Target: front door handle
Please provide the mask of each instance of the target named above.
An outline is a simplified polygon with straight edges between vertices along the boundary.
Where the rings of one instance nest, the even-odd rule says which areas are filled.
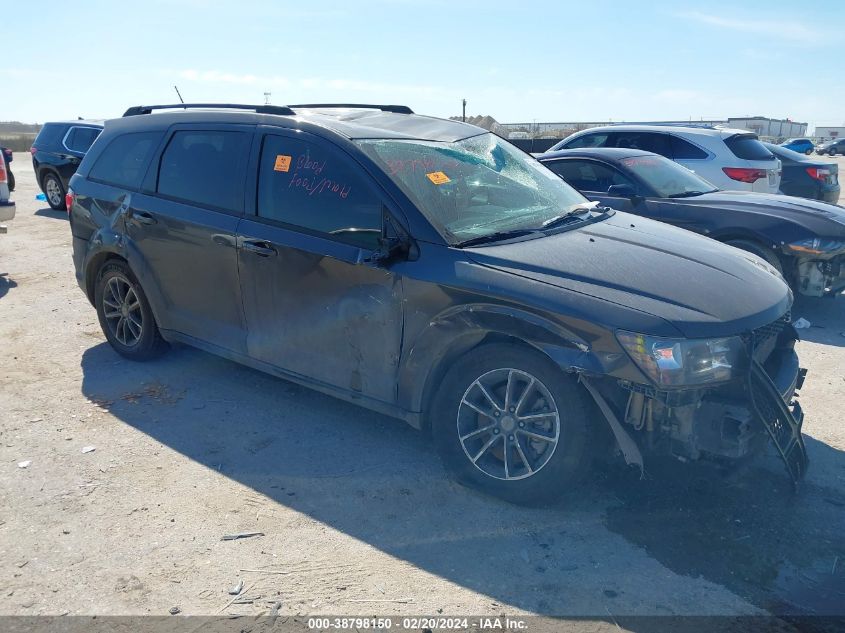
[[[273,256],[277,254],[277,250],[267,242],[258,240],[243,240],[241,244],[242,248],[247,251],[263,257]]]
[[[234,248],[236,247],[236,239],[234,236],[226,234],[215,234],[210,237],[214,243],[222,246],[226,246]]]

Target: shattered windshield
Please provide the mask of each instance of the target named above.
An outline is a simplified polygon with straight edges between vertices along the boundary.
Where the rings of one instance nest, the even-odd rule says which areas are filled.
[[[586,203],[586,199],[540,163],[493,134],[488,133],[451,143],[393,139],[361,140],[357,142],[372,159],[376,161],[447,240],[453,244],[503,232],[542,228],[544,223],[560,215],[575,206]]]

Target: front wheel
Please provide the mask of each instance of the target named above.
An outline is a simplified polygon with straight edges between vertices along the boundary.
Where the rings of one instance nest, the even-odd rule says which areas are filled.
[[[807,149],[805,152],[806,155],[811,155],[813,151],[812,149]]]
[[[119,354],[131,360],[148,360],[161,354],[168,347],[160,334],[147,298],[136,278],[124,261],[113,261],[106,264],[99,273],[95,289],[95,303],[101,327],[108,341]]]
[[[430,419],[434,442],[446,469],[459,482],[510,502],[525,505],[535,505],[550,502],[570,489],[578,480],[588,464],[589,400],[574,378],[565,374],[552,362],[541,354],[512,345],[492,345],[480,348],[459,359],[445,376],[434,399]]]

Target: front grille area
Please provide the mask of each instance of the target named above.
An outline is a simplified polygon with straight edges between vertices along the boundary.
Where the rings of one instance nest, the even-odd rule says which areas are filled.
[[[786,312],[783,316],[773,322],[754,330],[744,338],[752,351],[754,360],[760,363],[764,363],[768,358],[776,347],[779,336],[784,329],[791,321],[791,312]]]

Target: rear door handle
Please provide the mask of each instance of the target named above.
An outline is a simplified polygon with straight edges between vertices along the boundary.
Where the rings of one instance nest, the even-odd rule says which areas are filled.
[[[263,257],[275,256],[278,251],[267,242],[258,240],[244,240],[240,243],[242,248],[247,251]]]

